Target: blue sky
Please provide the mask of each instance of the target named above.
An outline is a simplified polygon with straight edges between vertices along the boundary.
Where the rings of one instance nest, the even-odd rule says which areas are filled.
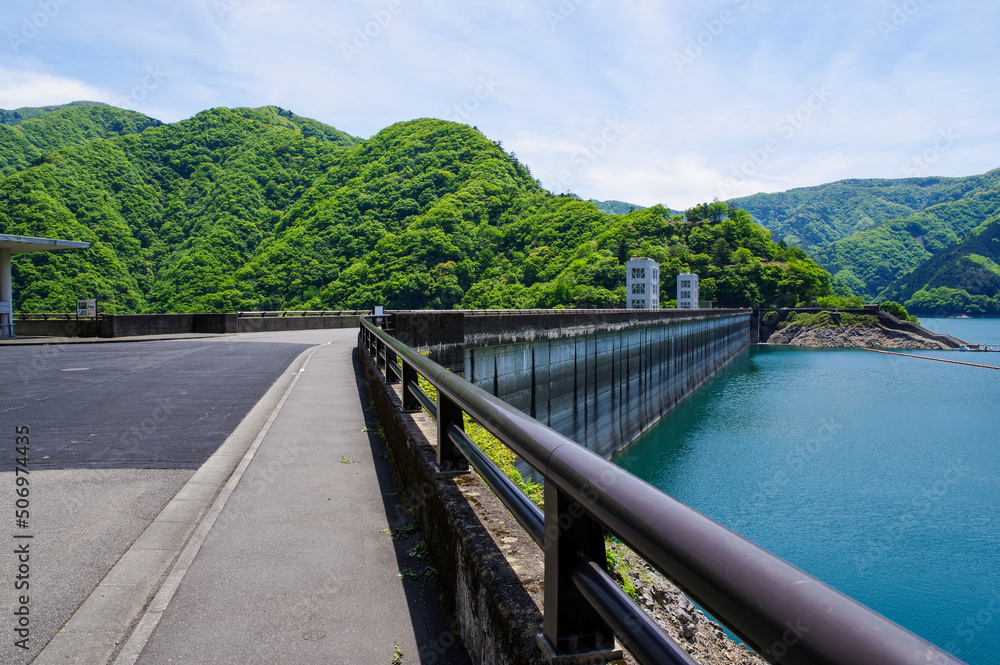
[[[503,2],[424,0],[157,0],[5,0],[0,10],[0,108],[56,104],[85,98],[129,107],[170,123],[211,107],[277,105],[365,138],[398,121],[422,117],[446,118],[474,125],[515,153],[552,192],[574,191],[583,197],[685,208],[701,201],[824,183],[845,178],[973,175],[1000,167],[1000,87],[995,84],[1000,65],[1000,4],[957,0],[832,1],[722,0],[701,3],[642,0],[507,0]]]

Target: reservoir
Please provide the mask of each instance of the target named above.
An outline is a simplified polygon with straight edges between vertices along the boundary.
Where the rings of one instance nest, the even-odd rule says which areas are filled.
[[[668,414],[614,460],[618,464],[694,508],[973,665],[995,665],[1000,634],[1000,371],[848,349],[811,349],[760,345],[751,347]],[[920,322],[930,330],[951,334],[970,343],[1000,344],[1000,319],[925,319]],[[909,353],[1000,366],[1000,353],[918,351]]]

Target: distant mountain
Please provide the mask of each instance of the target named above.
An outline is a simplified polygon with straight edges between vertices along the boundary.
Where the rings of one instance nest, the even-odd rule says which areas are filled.
[[[936,254],[888,286],[882,293],[885,298],[902,302],[911,313],[927,316],[952,316],[961,314],[982,315],[1000,315],[1000,217],[995,217],[974,230],[961,242]]]
[[[658,206],[621,215],[604,214],[591,203],[546,192],[523,164],[473,127],[429,118],[397,123],[365,141],[274,106],[257,109],[212,109],[180,122],[64,148],[37,159],[34,165],[0,179],[0,233],[57,237],[92,242],[90,250],[15,256],[15,306],[21,311],[67,311],[76,298],[97,298],[105,312],[166,312],[283,309],[364,309],[380,303],[392,308],[616,307],[625,304],[624,260],[638,253],[661,262],[661,284],[670,285],[680,271],[697,270],[702,277],[702,297],[736,305],[794,305],[830,293],[830,276],[796,247],[781,247],[742,210],[724,209],[718,218],[687,221]],[[21,123],[39,121],[68,109]]]
[[[983,175],[960,178],[849,179],[812,187],[800,188],[778,193],[760,194],[732,199],[731,203],[746,210],[760,223],[773,232],[775,237],[808,250],[815,246],[823,246],[862,231],[870,230],[890,220],[904,218],[939,204],[957,201],[981,191],[995,188],[1000,182],[1000,168]]]
[[[76,102],[65,105],[0,111],[0,177],[26,168],[48,153],[67,147],[84,144],[93,140],[142,132],[146,128],[160,126],[161,122],[139,113],[94,102]]]
[[[68,108],[78,107],[99,106],[110,106],[101,102],[85,101],[76,101],[67,104],[41,107],[22,107],[17,109],[11,110],[0,109],[0,124],[16,125],[24,121],[50,113]]]
[[[848,180],[775,194],[761,194],[735,199],[730,202],[745,209],[777,238],[804,248],[833,275],[838,286],[873,300],[887,298],[883,292],[889,285],[939,252],[956,244],[975,228],[1000,213],[1000,169],[982,175],[962,178],[917,178],[894,180]]]
[[[595,205],[601,211],[609,214],[620,215],[626,214],[632,211],[645,209],[645,207],[635,204],[631,204],[626,202],[614,200],[601,201],[594,199],[590,199],[589,202]]]

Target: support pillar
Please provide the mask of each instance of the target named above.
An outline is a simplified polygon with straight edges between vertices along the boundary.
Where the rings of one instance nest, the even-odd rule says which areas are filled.
[[[550,480],[545,480],[544,496],[545,534],[544,546],[545,574],[543,632],[537,640],[549,663],[568,662],[609,662],[621,656],[616,650],[613,631],[574,584],[571,576],[583,557],[606,567],[605,535],[603,527],[587,514],[581,506],[558,490]]]
[[[7,307],[0,304],[0,337],[14,337],[13,314],[12,278],[11,257],[12,253],[10,249],[0,248],[0,302],[7,303]]]

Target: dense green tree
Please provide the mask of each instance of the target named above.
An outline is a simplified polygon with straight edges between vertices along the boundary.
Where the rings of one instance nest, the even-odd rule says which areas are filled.
[[[990,265],[974,258],[979,255],[997,264],[992,252],[981,247],[956,257],[952,249],[970,239],[980,225],[1000,216],[1000,169],[982,175],[963,178],[912,178],[896,180],[848,180],[773,194],[759,194],[730,201],[747,210],[776,236],[807,249],[823,267],[835,274],[834,290],[843,297],[857,294],[873,300],[891,298],[903,301],[920,291],[944,286],[976,296],[995,297],[994,278],[990,276]],[[963,313],[957,302],[970,302],[968,314],[976,315],[984,310],[977,302],[956,297],[949,312]]]
[[[273,106],[260,109],[214,109],[177,123],[70,147],[46,155],[38,164],[0,180],[0,233],[51,235],[94,242],[93,249],[54,256],[18,256],[18,310],[68,310],[75,298],[97,297],[106,312],[173,312],[299,308],[364,309],[380,303],[391,308],[621,307],[625,302],[623,262],[637,252],[663,264],[661,289],[668,298],[680,271],[699,272],[707,295],[727,305],[796,304],[830,292],[831,278],[797,247],[780,247],[745,211],[719,202],[704,205],[697,219],[689,222],[660,205],[613,215],[575,197],[554,195],[542,189],[527,167],[472,127],[431,119],[398,123],[363,141]]]

